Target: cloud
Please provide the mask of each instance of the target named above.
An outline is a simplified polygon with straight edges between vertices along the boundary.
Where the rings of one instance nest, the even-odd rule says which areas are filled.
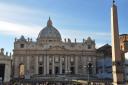
[[[0,20],[6,21],[17,22],[18,22],[26,24],[30,24],[31,22],[31,25],[36,24],[40,24],[37,22],[41,22],[39,21],[47,17],[48,19],[48,16],[58,16],[57,14],[50,11],[46,9],[40,8],[42,9],[38,9],[30,7],[17,5],[13,4],[14,5],[5,3],[0,3]]]
[[[46,17],[50,15],[51,16],[58,16],[58,14],[52,12],[52,14],[49,10],[45,9],[40,9],[42,10],[32,8],[14,5],[2,3],[0,3],[0,32],[1,34],[10,36],[11,35],[15,36],[15,37],[23,35],[34,38],[37,38],[38,34],[42,28],[42,27],[37,24],[39,20],[36,19],[40,19],[43,15],[43,17],[45,16]],[[110,33],[104,32],[92,32],[85,30],[84,31],[77,29],[78,30],[70,29],[60,29],[62,30],[57,29],[60,31],[62,38],[62,39],[66,38],[70,38],[74,43],[74,39],[76,38],[78,42],[82,42],[83,38],[85,39],[90,36],[91,38],[96,40],[96,44],[98,48],[99,47],[103,45],[103,44],[107,42],[104,41],[110,41]],[[34,25],[32,24],[28,24],[29,22],[32,23],[34,23]],[[73,23],[75,21],[69,21]],[[62,19],[63,21],[64,23],[64,19]],[[67,24],[67,19],[66,22]],[[102,42],[104,43],[99,43]],[[44,22],[43,24],[45,24]]]
[[[84,39],[85,39],[89,37],[90,37],[95,40],[100,40],[104,41],[105,39],[105,41],[110,40],[110,33],[104,32],[93,32],[78,30],[72,30],[68,29],[64,29],[59,32],[61,33],[63,38],[72,38],[70,39],[74,41],[75,37],[78,41],[82,41],[84,37]]]
[[[27,36],[25,37],[30,37],[35,39],[37,38],[39,33],[42,28],[41,26],[32,26],[20,24],[3,21],[0,21],[0,33],[4,35],[10,36],[14,35],[12,36],[18,37],[22,35]],[[70,38],[73,43],[75,38],[77,39],[77,42],[82,42],[84,37],[84,39],[87,39],[88,36],[91,36],[92,39],[96,41],[96,48],[98,48],[104,45],[105,43],[106,45],[106,41],[111,41],[110,40],[110,33],[96,32],[86,32],[79,30],[74,30],[66,29],[62,29],[64,30],[60,30],[61,35],[63,40],[65,39],[63,38]],[[111,42],[107,42],[109,43]]]
[[[38,34],[42,28],[41,26],[32,26],[20,24],[13,23],[4,21],[0,21],[0,33],[3,35],[7,35],[8,37],[13,35],[14,36],[19,38],[21,35],[25,35],[24,36],[33,38],[35,40],[38,36]],[[93,40],[94,38],[96,41],[96,48],[98,48],[104,45],[105,43],[106,45],[106,41],[109,41],[110,41],[109,36],[110,38],[110,34],[109,33],[91,32],[93,33],[89,32],[84,32],[79,30],[75,30],[63,29],[64,30],[60,30],[61,35],[63,40],[65,39],[63,38],[70,38],[73,43],[75,38],[77,39],[77,42],[82,42],[83,38],[86,39],[87,39],[88,36],[91,36]],[[12,49],[11,45],[10,48],[11,49]],[[13,43],[13,39],[12,42],[10,41],[12,43]],[[8,40],[5,41],[8,42]],[[6,46],[5,48],[7,49]],[[107,42],[109,43],[111,42]],[[10,49],[9,51],[11,51]]]
[[[37,35],[41,29],[42,28],[41,26],[37,26],[37,25],[36,23],[33,27],[33,24],[29,25],[28,24],[29,22],[33,23],[36,22],[35,18],[38,19],[37,17],[40,16],[47,16],[51,15],[56,16],[54,15],[58,16],[56,14],[52,13],[45,9],[43,9],[41,10],[27,7],[19,6],[21,5],[16,6],[18,5],[13,5],[5,3],[0,3],[0,24],[1,22],[0,30],[1,30],[3,34],[14,34],[19,35],[24,34],[31,35],[35,37],[35,35],[33,35],[33,33]],[[96,32],[91,32],[84,30],[86,31],[76,30],[66,29],[64,29],[60,30],[60,31],[63,38],[72,38],[73,41],[75,37],[76,38],[80,41],[84,38],[88,38],[86,37],[90,36],[95,39],[103,39],[101,40],[105,39],[108,40],[110,36],[110,33]],[[21,23],[19,24],[16,23]]]
[[[39,32],[41,29],[41,27],[37,26],[30,26],[19,24],[8,22],[4,21],[0,21],[0,33],[4,35],[11,35],[18,36],[23,35],[27,36],[36,37]]]
[[[6,15],[10,15],[15,14],[22,15],[32,14],[33,15],[38,14],[36,15],[41,14],[51,14],[51,11],[50,13],[47,9],[43,9],[43,7],[40,11],[40,9],[36,9],[31,7],[32,8],[29,7],[17,5],[13,4],[14,5],[10,4],[6,4],[8,3],[4,4],[6,3],[0,3],[0,10],[2,13],[0,14]],[[10,13],[12,14],[7,14]],[[30,16],[32,15],[28,15]],[[52,14],[53,14],[53,13],[52,12]]]

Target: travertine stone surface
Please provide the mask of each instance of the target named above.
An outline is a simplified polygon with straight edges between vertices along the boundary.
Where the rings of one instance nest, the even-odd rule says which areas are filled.
[[[123,85],[123,81],[124,80],[123,77],[124,79],[123,74],[122,68],[123,70],[122,66],[123,68],[122,62],[123,64],[121,57],[120,45],[119,38],[118,23],[117,7],[114,3],[113,3],[112,7],[111,8],[111,24],[112,38],[112,60],[113,64],[112,68],[113,72],[113,84],[116,85]]]

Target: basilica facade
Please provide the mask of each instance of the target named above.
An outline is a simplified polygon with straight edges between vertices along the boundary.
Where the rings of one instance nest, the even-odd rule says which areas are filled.
[[[83,42],[77,42],[76,39],[73,43],[70,39],[64,39],[66,40],[62,41],[61,35],[58,30],[54,27],[50,18],[49,19],[46,26],[40,31],[36,41],[32,41],[32,39],[28,38],[27,39],[23,36],[22,35],[19,39],[15,39],[14,45],[13,56],[13,65],[14,69],[13,70],[14,74],[14,78],[29,78],[37,76],[58,75],[65,75],[69,74],[74,76],[79,75],[85,75],[85,76],[89,74],[94,75],[96,74],[96,54],[95,41],[93,40],[89,37],[87,39],[83,39]]]

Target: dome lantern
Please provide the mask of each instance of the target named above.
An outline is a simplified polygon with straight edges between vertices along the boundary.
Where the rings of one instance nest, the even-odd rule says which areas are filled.
[[[49,16],[49,19],[47,23],[47,27],[53,26],[52,25],[52,21]]]
[[[61,40],[61,36],[59,32],[52,24],[52,21],[49,16],[49,19],[47,23],[47,26],[42,29],[39,34],[37,40],[37,42],[42,42],[40,43],[47,42],[60,42]]]

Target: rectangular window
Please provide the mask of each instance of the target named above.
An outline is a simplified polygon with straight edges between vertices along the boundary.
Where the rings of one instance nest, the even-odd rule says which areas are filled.
[[[52,40],[49,40],[49,42],[52,42]]]
[[[59,62],[59,57],[55,57],[55,62]]]
[[[20,44],[20,48],[24,48],[24,44]]]
[[[91,45],[88,45],[88,49],[91,49]]]

